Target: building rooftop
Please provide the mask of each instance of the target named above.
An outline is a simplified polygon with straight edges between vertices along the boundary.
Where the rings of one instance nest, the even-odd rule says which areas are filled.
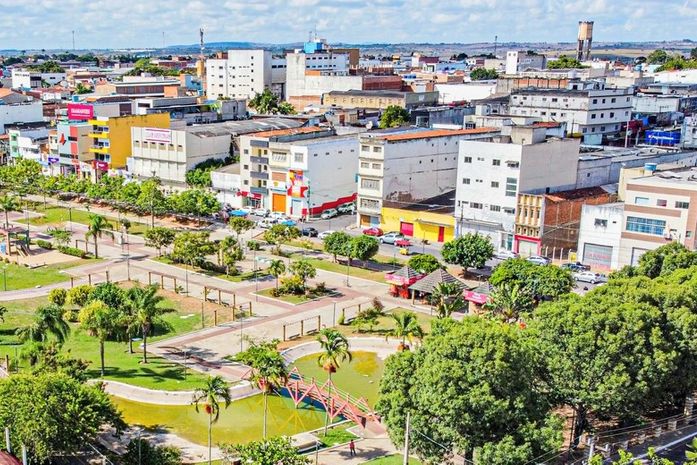
[[[681,189],[689,186],[692,189],[697,189],[697,167],[692,167],[679,170],[659,171],[650,176],[646,176],[632,179],[627,181],[627,190],[630,190],[630,185],[636,185],[659,186],[664,189],[676,188]]]
[[[384,206],[388,208],[394,208],[412,211],[438,213],[452,214],[455,211],[456,191],[452,190],[430,198],[411,203],[386,199],[384,201]]]
[[[239,163],[235,163],[233,164],[227,165],[214,170],[216,172],[230,174],[240,174],[240,165]]]
[[[246,120],[219,122],[189,126],[185,130],[200,137],[210,137],[226,135],[235,136],[252,133],[260,131],[285,130],[300,127],[303,123],[297,120],[278,117],[280,118],[268,118],[261,120]]]
[[[347,91],[331,91],[326,94],[329,95],[366,96],[376,96],[390,98],[402,98],[409,92],[396,91],[374,90],[349,90]]]
[[[254,133],[254,137],[271,137],[288,136],[300,134],[309,134],[311,133],[327,131],[327,128],[315,126],[309,127],[301,127],[286,129],[276,129]]]
[[[607,189],[600,186],[592,187],[575,189],[546,194],[545,195],[546,198],[552,201],[559,202],[567,200],[574,200],[598,196],[609,193]]]
[[[405,132],[394,134],[390,134],[377,136],[377,138],[388,142],[398,142],[421,139],[432,138],[479,134],[496,133],[500,132],[500,130],[496,128],[482,127],[483,128],[463,129],[450,130],[448,129],[441,129],[419,130]]]
[[[324,137],[320,137],[311,139],[306,139],[290,142],[293,146],[307,146],[315,144],[320,144],[333,141],[347,140],[352,139],[358,141],[359,133],[350,133],[348,134],[336,135],[332,135]]]

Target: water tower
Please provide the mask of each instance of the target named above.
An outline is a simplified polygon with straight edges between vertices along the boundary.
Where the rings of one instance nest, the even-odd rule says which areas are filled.
[[[580,61],[586,61],[590,60],[593,30],[594,21],[579,21],[579,25],[577,49],[577,53],[576,58]]]

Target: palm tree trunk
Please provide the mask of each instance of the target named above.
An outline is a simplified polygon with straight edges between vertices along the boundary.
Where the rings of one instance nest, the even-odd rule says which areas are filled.
[[[100,339],[100,351],[101,371],[101,376],[103,377],[105,373],[105,369],[104,350],[104,341]]]
[[[96,235],[94,237],[95,255],[95,259],[99,258],[98,255],[98,239]]]
[[[8,228],[9,226],[9,214],[8,210],[5,210],[5,228]]]
[[[146,364],[148,363],[147,356],[147,330],[145,326],[142,327],[143,341],[143,363]]]
[[[263,439],[266,439],[267,435],[267,427],[268,405],[268,393],[265,386],[263,391],[264,403],[263,427]]]
[[[211,465],[212,459],[212,413],[209,414],[208,431],[208,465]]]
[[[331,368],[328,372],[328,395],[327,404],[325,410],[325,417],[324,434],[325,438],[328,432],[329,420],[329,408],[331,405],[331,389],[332,385],[331,381],[332,379],[332,375]]]
[[[132,354],[134,353],[133,348],[133,340],[132,335],[129,334],[128,336],[129,340],[129,353]]]

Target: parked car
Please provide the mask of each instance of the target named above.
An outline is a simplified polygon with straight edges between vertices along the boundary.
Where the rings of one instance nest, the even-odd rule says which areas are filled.
[[[496,254],[495,252],[494,257],[500,260],[514,259],[519,257],[519,254],[515,252],[509,250],[501,249]]]
[[[270,218],[266,218],[261,220],[256,224],[261,228],[264,229],[268,229],[272,227],[273,225],[277,223],[277,220]]]
[[[399,238],[394,241],[394,245],[397,247],[406,248],[410,247],[413,245],[408,239],[401,237],[403,238]]]
[[[301,229],[301,234],[302,236],[313,237],[318,237],[319,233],[318,230],[312,227],[306,227]]]
[[[264,208],[257,208],[253,210],[252,209],[252,214],[257,215],[255,216],[265,217],[269,216],[270,213],[268,209]]]
[[[297,224],[298,223],[294,220],[287,218],[284,219],[279,221],[278,223],[285,226],[292,227],[296,226]]]
[[[318,234],[318,239],[323,240],[327,237],[335,232],[336,231],[331,230],[327,230]]]
[[[587,282],[593,284],[602,283],[607,281],[607,277],[601,273],[597,273],[589,271],[583,271],[575,273],[573,276],[576,281]]]
[[[332,208],[325,210],[321,213],[320,218],[323,219],[330,219],[335,217],[338,216],[338,212],[335,208]]]
[[[561,265],[561,268],[569,270],[573,272],[577,272],[586,271],[590,270],[590,266],[582,264],[581,262],[568,262],[570,263],[565,263]]]
[[[385,233],[385,234],[379,237],[380,244],[381,243],[390,244],[394,245],[397,240],[405,238],[403,234],[399,232],[392,231],[392,232]]]
[[[282,212],[272,212],[269,214],[269,218],[274,219],[278,221],[280,221],[288,219],[288,217]]]
[[[351,214],[355,212],[355,204],[352,202],[348,202],[350,203],[346,203],[339,205],[336,210],[340,213],[351,213]]]
[[[541,256],[534,255],[527,258],[527,261],[537,265],[548,265],[552,262],[549,258]]]
[[[384,234],[383,230],[378,227],[371,227],[363,230],[363,234],[376,237],[382,236]]]

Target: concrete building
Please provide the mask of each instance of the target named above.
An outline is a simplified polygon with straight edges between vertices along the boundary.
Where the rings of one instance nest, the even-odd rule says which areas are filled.
[[[66,72],[50,73],[45,73],[17,68],[12,68],[12,88],[17,89],[34,89],[44,87],[45,85],[52,86],[59,84],[66,79]]]
[[[0,135],[5,134],[5,126],[19,123],[36,122],[43,121],[43,104],[40,100],[0,88]]]
[[[271,51],[260,49],[234,49],[228,51],[219,58],[206,60],[206,94],[208,98],[250,99],[267,89],[273,90],[274,83],[281,85],[281,89],[275,89],[278,96],[283,98],[283,89],[285,64],[283,59],[273,58]]]
[[[455,223],[454,215],[455,191],[451,190],[440,195],[414,203],[405,203],[385,201],[381,213],[382,222],[381,227],[386,231],[399,231],[406,236],[421,241],[427,241],[433,243],[442,243],[454,239]]]
[[[137,79],[127,80],[124,76],[124,82],[118,82],[115,81],[96,84],[94,93],[97,95],[121,95],[133,98],[142,97],[164,97],[168,95],[174,96],[178,95],[181,84],[178,79],[152,78],[145,79],[138,77]]]
[[[241,172],[240,171],[241,165],[237,163],[222,167],[211,172],[211,177],[212,189],[216,192],[216,196],[221,205],[233,208],[242,208],[244,198],[241,194],[242,188]]]
[[[36,161],[47,167],[48,144],[49,126],[45,123],[28,123],[26,124],[20,124],[7,127],[7,133],[9,137],[9,149],[10,157],[15,160],[20,159],[26,159]]]
[[[392,208],[395,204],[408,205],[416,204],[428,198],[436,197],[452,190],[456,177],[458,147],[464,141],[470,139],[480,139],[489,140],[499,132],[491,128],[453,130],[443,129],[417,129],[381,132],[365,134],[360,138],[360,151],[358,173],[358,225],[363,227],[383,225],[382,210],[389,201]]]
[[[438,103],[438,92],[415,92],[381,91],[351,90],[347,91],[332,91],[327,93],[322,96],[322,104],[329,106],[335,106],[345,108],[385,109],[389,106],[397,106],[408,109],[420,106],[430,106]]]
[[[297,218],[304,216],[317,215],[323,211],[355,200],[359,144],[357,134],[337,136],[335,130],[316,127],[296,128],[298,129],[268,131],[242,136],[240,140],[241,160],[242,195],[247,198],[247,206],[259,206]]]
[[[591,55],[593,31],[594,21],[579,21],[579,25],[576,58],[580,61],[588,61],[591,59]]]
[[[59,121],[56,126],[57,146],[57,152],[59,160],[59,170],[62,175],[77,174],[89,175],[91,170],[90,161],[95,158],[90,151],[94,140],[89,136],[92,131],[92,126],[86,122],[80,122]]]
[[[594,270],[603,271],[615,270],[620,268],[620,242],[624,221],[624,203],[618,202],[598,205],[583,205],[580,224],[576,259],[589,266]]]
[[[457,102],[470,102],[487,98],[493,95],[496,90],[496,83],[488,81],[479,81],[475,82],[452,84],[435,84],[435,89],[438,93],[440,103],[445,104],[449,104]]]
[[[243,119],[247,117],[246,99],[231,99],[219,100],[213,103],[207,102],[201,102],[199,97],[186,97],[150,98],[139,98],[132,101],[133,108],[132,113],[137,115],[157,113],[169,113],[172,120],[181,120],[189,124],[211,123],[220,120],[230,120]]]
[[[492,141],[460,141],[457,165],[457,200],[456,209],[457,235],[476,232],[489,236],[496,248],[513,250],[518,193],[548,193],[575,188],[579,148],[579,141],[575,139],[546,138],[546,127],[516,126],[511,129],[511,134]]]
[[[568,130],[571,134],[582,136],[584,143],[600,145],[608,136],[618,136],[623,122],[629,121],[632,108],[632,89],[605,89],[601,84],[593,83],[592,88],[575,90],[563,89],[558,90],[548,89],[521,89],[514,92],[510,98],[510,111],[511,115],[535,116],[540,117],[543,121],[566,122]]]
[[[546,67],[546,58],[544,55],[535,53],[529,53],[526,51],[508,51],[506,55],[505,72],[508,75],[515,75],[520,72],[532,69],[542,69]]]

